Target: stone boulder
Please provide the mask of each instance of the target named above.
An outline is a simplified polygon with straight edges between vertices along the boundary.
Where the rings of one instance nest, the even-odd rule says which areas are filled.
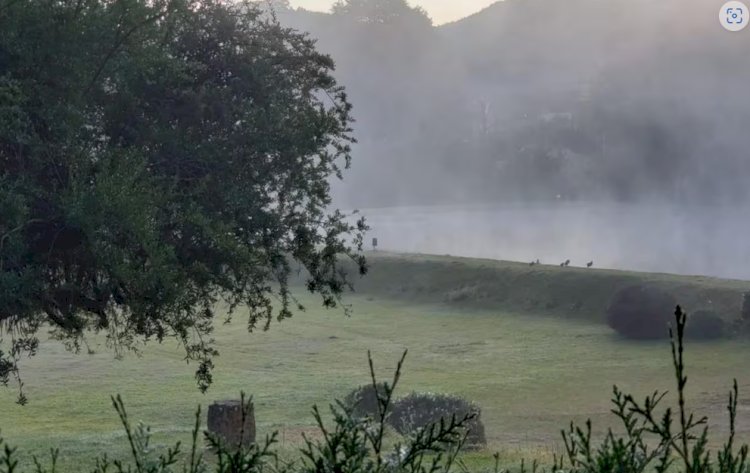
[[[208,431],[221,439],[229,448],[235,448],[240,445],[247,447],[255,443],[256,437],[256,429],[253,404],[249,404],[243,428],[243,406],[240,400],[224,400],[222,401],[216,401],[209,406],[208,410],[207,423]]]

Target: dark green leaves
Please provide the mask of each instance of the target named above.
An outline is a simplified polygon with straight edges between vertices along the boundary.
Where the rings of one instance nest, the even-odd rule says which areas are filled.
[[[213,308],[219,301],[250,308],[249,328],[291,315],[292,298],[288,286],[291,259],[308,269],[308,288],[322,295],[325,306],[335,306],[350,282],[338,263],[341,256],[353,258],[361,275],[366,265],[359,252],[365,223],[352,224],[345,214],[330,211],[329,179],[348,167],[352,142],[350,104],[332,76],[333,60],[317,51],[312,40],[277,23],[254,4],[183,0],[159,1],[40,0],[0,1],[0,284],[0,334],[15,340],[33,335],[40,324],[50,324],[55,334],[75,348],[89,330],[104,330],[117,354],[151,339],[177,338],[185,346],[187,359],[199,361],[198,382],[203,390],[211,382]],[[5,355],[0,377],[16,371],[18,358]]]

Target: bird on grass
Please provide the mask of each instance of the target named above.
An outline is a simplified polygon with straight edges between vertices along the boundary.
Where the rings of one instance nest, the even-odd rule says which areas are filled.
[[[587,263],[587,268],[591,268],[593,265],[593,260]]]
[[[564,262],[560,264],[560,267],[565,267],[569,266],[570,262],[570,260],[569,259]]]

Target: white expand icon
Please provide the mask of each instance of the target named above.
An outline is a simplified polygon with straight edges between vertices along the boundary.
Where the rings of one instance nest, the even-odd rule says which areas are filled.
[[[750,12],[745,4],[739,1],[727,1],[721,8],[719,14],[719,18],[722,26],[729,31],[736,32],[744,29],[747,24],[750,20]]]

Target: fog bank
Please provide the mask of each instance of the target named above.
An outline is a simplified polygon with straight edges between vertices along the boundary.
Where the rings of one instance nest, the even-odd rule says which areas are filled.
[[[385,251],[412,252],[486,258],[529,262],[538,259],[544,264],[558,265],[568,259],[572,266],[584,267],[592,259],[595,267],[722,277],[750,280],[750,247],[747,243],[746,222],[737,216],[747,215],[749,208],[658,205],[648,206],[602,203],[561,203],[552,204],[531,204],[385,208],[364,210],[372,227],[371,236],[378,238],[378,249]]]

